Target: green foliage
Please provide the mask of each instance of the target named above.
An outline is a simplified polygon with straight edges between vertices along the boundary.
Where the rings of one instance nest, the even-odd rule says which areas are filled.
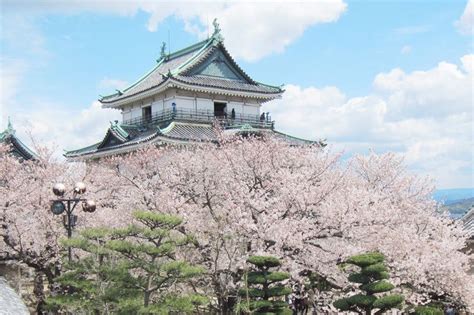
[[[287,295],[291,293],[291,289],[279,283],[280,282],[289,278],[289,274],[284,272],[269,271],[270,268],[277,267],[281,265],[280,261],[275,257],[267,256],[252,256],[246,261],[254,266],[254,270],[245,274],[244,277],[245,288],[239,289],[239,294],[243,300],[237,306],[236,312],[259,314],[291,314],[287,304],[282,301],[277,298]]]
[[[404,297],[400,295],[387,295],[389,296],[384,296],[379,298],[373,303],[373,307],[375,308],[382,309],[388,309],[395,308],[401,305],[401,304],[404,300]]]
[[[368,252],[370,253],[366,253],[350,257],[347,261],[347,263],[355,265],[361,267],[365,267],[379,263],[382,263],[384,260],[384,255],[378,252]]]
[[[195,313],[199,313],[199,307],[208,304],[208,299],[200,295],[183,295],[169,294],[171,295],[164,296],[159,303],[152,304],[147,307],[140,307],[138,314],[180,314],[187,313],[185,314]]]
[[[247,259],[247,263],[248,262],[258,267],[267,267],[265,268],[277,267],[281,264],[278,258],[270,256],[252,256]]]
[[[266,273],[259,271],[257,272],[249,272],[248,275],[248,281],[249,283],[258,284],[262,284],[266,282],[271,283],[275,282],[279,282],[289,278],[289,274],[284,272],[276,272]]]
[[[380,273],[388,272],[388,270],[384,264],[382,263],[374,263],[376,264],[369,265],[364,268],[363,269],[363,273],[370,276],[372,275],[376,275]]]
[[[356,283],[366,284],[370,282],[371,281],[369,276],[364,275],[360,273],[353,273],[348,276],[348,280],[351,282]]]
[[[414,315],[443,315],[444,313],[444,311],[435,307],[425,306],[419,306],[415,308],[415,310]]]
[[[267,290],[267,295],[271,297],[284,296],[289,294],[293,291],[289,288],[285,287],[282,285],[278,285],[273,287],[272,287]]]
[[[62,290],[48,299],[49,309],[71,312],[102,313],[106,310],[110,313],[123,314],[167,314],[171,311],[176,312],[195,312],[199,306],[207,303],[207,297],[179,294],[179,284],[189,281],[203,273],[203,268],[175,259],[176,255],[182,247],[186,247],[193,238],[181,233],[178,228],[182,221],[179,217],[159,213],[139,211],[134,213],[135,223],[121,229],[90,229],[82,231],[79,237],[64,241],[63,245],[82,250],[85,254],[81,259],[65,265],[66,270],[57,280],[62,286]]]
[[[169,230],[173,229],[178,226],[182,223],[182,219],[176,216],[166,214],[162,213],[147,211],[135,211],[133,215],[136,220],[151,228],[155,228],[160,227],[166,228]]]
[[[343,298],[336,300],[333,304],[334,307],[341,311],[347,311],[351,310],[352,305],[349,300],[348,298]]]
[[[243,288],[238,290],[238,292],[240,296],[245,297],[256,298],[261,297],[259,298],[264,297],[264,292],[261,290],[257,288]]]
[[[377,293],[386,292],[391,290],[394,289],[394,285],[386,281],[382,280],[383,281],[379,281],[366,284],[362,285],[359,287],[362,291],[366,291],[369,293]]]
[[[310,272],[308,276],[309,283],[306,283],[305,287],[315,289],[320,292],[324,291],[328,291],[334,288],[335,288],[327,279],[315,272]]]
[[[384,257],[381,253],[375,252],[371,252],[351,257],[345,262],[358,266],[360,271],[349,275],[348,278],[350,282],[362,284],[358,288],[363,292],[355,295],[337,300],[333,304],[336,308],[342,311],[352,311],[360,313],[367,313],[374,309],[378,309],[381,312],[400,306],[404,299],[402,295],[396,295],[376,296],[375,294],[391,291],[395,286],[384,279],[389,279],[388,270],[384,263]]]
[[[352,305],[355,305],[363,309],[371,307],[373,304],[377,299],[375,296],[369,295],[358,294],[352,296],[347,299],[348,303]]]

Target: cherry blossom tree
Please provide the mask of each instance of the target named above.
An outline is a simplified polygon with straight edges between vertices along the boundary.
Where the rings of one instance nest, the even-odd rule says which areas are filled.
[[[78,230],[85,226],[125,227],[130,221],[134,210],[159,211],[184,218],[182,229],[196,237],[196,251],[190,251],[180,258],[206,267],[208,280],[200,289],[214,295],[218,301],[218,308],[224,311],[232,305],[247,257],[254,255],[271,255],[280,258],[287,271],[296,277],[309,270],[340,286],[348,285],[346,278],[337,266],[337,262],[362,252],[378,251],[384,254],[392,275],[391,282],[397,287],[402,287],[412,293],[404,293],[408,303],[415,303],[420,294],[432,293],[443,294],[459,304],[473,307],[474,296],[473,279],[467,272],[470,256],[462,252],[467,238],[459,224],[438,213],[437,204],[431,199],[432,187],[430,180],[407,174],[402,158],[394,154],[356,156],[348,161],[342,161],[339,155],[317,146],[295,146],[270,138],[255,138],[223,137],[217,143],[186,146],[150,147],[131,153],[81,165],[68,165],[54,161],[47,155],[38,162],[19,162],[3,154],[0,160],[1,252],[6,259],[18,259],[51,275],[61,253],[56,241],[64,234],[60,220],[49,211],[50,188],[57,180],[72,184],[77,178],[86,181],[92,198],[98,200],[98,209],[94,216],[84,216],[80,213]]]
[[[356,156],[344,163],[338,155],[314,146],[293,146],[273,139],[232,137],[220,139],[218,145],[206,144],[195,146],[148,148],[132,154],[111,158],[95,166],[102,169],[92,173],[107,172],[98,179],[113,190],[113,207],[117,213],[113,221],[127,220],[129,209],[157,209],[185,218],[184,228],[197,236],[199,255],[188,258],[208,267],[209,287],[218,299],[220,308],[225,309],[236,292],[236,283],[249,255],[271,254],[281,258],[294,277],[304,270],[311,270],[342,286],[347,284],[336,263],[354,254],[370,251],[379,251],[385,255],[387,263],[393,271],[392,283],[413,292],[413,296],[407,295],[407,303],[415,302],[416,295],[431,292],[447,295],[460,304],[466,305],[474,301],[473,278],[465,273],[469,265],[469,256],[461,252],[466,238],[459,224],[438,213],[437,204],[431,199],[432,187],[430,180],[411,175],[405,171],[402,158],[394,154]]]
[[[60,239],[66,237],[62,221],[62,217],[53,215],[50,210],[51,200],[55,197],[51,189],[56,182],[63,182],[68,187],[74,187],[74,182],[86,180],[89,175],[84,165],[69,165],[54,158],[52,151],[37,146],[38,160],[22,161],[9,154],[9,147],[5,145],[0,145],[0,261],[9,261],[26,265],[35,271],[35,293],[38,304],[38,312],[43,308],[44,288],[43,277],[51,287],[54,282],[54,277],[60,272],[60,260],[63,253],[59,244]],[[79,228],[86,222],[84,213],[79,209],[74,212],[79,216],[78,223]],[[92,190],[88,195],[95,195]]]

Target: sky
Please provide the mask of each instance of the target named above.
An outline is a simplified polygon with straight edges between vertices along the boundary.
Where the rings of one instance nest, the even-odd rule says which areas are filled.
[[[9,116],[20,137],[29,144],[29,132],[38,141],[54,147],[60,152],[89,145],[102,139],[110,121],[121,118],[118,110],[102,109],[97,99],[131,84],[155,65],[163,40],[174,51],[206,38],[213,19],[217,18],[221,27],[225,45],[242,68],[255,80],[274,85],[284,84],[286,91],[281,99],[264,104],[263,109],[270,112],[278,130],[307,139],[325,139],[332,151],[343,151],[346,158],[355,154],[380,153],[392,151],[404,156],[407,167],[416,174],[432,177],[439,188],[474,187],[473,73],[474,63],[473,47],[474,0],[362,1],[196,1],[0,0],[0,129],[5,128]]]

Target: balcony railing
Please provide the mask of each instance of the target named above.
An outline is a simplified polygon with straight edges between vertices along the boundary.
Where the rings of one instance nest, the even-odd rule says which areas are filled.
[[[230,113],[222,112],[216,112],[212,110],[175,109],[177,110],[169,109],[165,109],[165,110],[153,113],[151,116],[144,116],[126,120],[123,121],[124,124],[141,126],[156,125],[175,120],[176,121],[196,122],[207,123],[219,122],[223,127],[229,127],[247,124],[253,127],[260,128],[269,128],[273,129],[274,125],[274,121],[271,121],[270,117],[266,116],[265,119],[261,119],[261,116],[236,113],[234,118]]]

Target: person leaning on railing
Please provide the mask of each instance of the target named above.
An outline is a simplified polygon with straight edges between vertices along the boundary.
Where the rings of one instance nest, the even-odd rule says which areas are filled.
[[[177,107],[176,103],[174,101],[172,104],[172,118],[174,119],[176,115],[177,110],[176,106]]]

